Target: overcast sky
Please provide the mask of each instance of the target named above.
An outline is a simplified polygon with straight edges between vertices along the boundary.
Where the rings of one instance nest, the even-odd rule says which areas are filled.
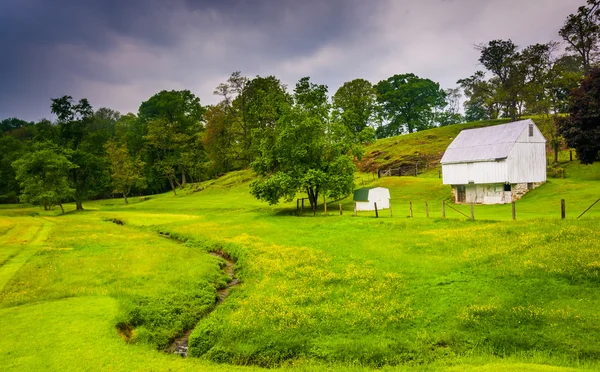
[[[568,14],[574,13],[586,0],[305,0],[216,0],[212,1],[174,0],[0,0],[0,119],[14,116],[27,120],[50,118],[50,99],[68,94],[77,99],[86,97],[95,108],[108,107],[124,113],[136,112],[141,102],[163,89],[189,89],[198,96],[203,104],[216,103],[218,99],[211,92],[234,71],[239,70],[246,76],[275,75],[291,89],[299,78],[310,75],[312,82],[328,85],[331,95],[346,81],[362,77],[374,83],[396,74],[410,73],[439,82],[443,88],[456,87],[456,80],[470,75],[478,69],[478,53],[472,45],[496,39],[511,39],[520,46],[559,39],[558,32]]]

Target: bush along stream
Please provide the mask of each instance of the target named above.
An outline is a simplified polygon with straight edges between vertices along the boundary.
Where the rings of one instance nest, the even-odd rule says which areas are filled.
[[[238,258],[231,255],[219,244],[206,244],[206,242],[194,242],[176,234],[160,230],[156,232],[162,237],[179,243],[188,245],[192,249],[200,247],[206,249],[211,256],[219,258],[219,263],[222,273],[205,283],[200,283],[196,280],[185,283],[175,283],[170,292],[149,296],[130,298],[121,298],[120,310],[116,322],[116,326],[120,336],[128,343],[141,341],[148,342],[156,345],[158,349],[184,357],[188,356],[188,339],[197,323],[209,314],[226,299],[232,288],[240,283],[234,270]],[[126,226],[125,221],[116,218],[107,220],[120,226]]]

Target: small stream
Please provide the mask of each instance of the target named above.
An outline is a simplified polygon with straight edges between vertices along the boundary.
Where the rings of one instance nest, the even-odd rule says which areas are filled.
[[[234,271],[235,261],[225,252],[221,250],[208,253],[213,256],[222,258],[225,262],[225,264],[222,268],[224,273],[232,279],[224,288],[217,290],[217,296],[215,300],[215,305],[211,311],[211,312],[225,300],[229,294],[232,287],[237,286],[240,282],[235,276]],[[166,353],[172,353],[180,355],[182,357],[187,357],[188,351],[188,341],[193,329],[185,331],[184,335],[174,340],[172,344],[166,349]],[[184,243],[184,241],[172,236],[168,233],[163,232],[159,232],[159,236],[170,239],[179,243]],[[125,225],[125,222],[119,219],[114,218],[109,221],[121,226]]]
[[[234,271],[235,261],[226,253],[220,250],[214,252],[210,252],[210,255],[222,258],[225,262],[225,266],[222,268],[225,274],[229,276],[231,280],[226,287],[217,290],[217,296],[215,302],[215,307],[210,311],[212,311],[224,301],[229,294],[232,287],[236,286],[241,282],[234,276]],[[174,340],[172,344],[166,349],[166,353],[173,353],[185,358],[188,353],[188,341],[193,329],[190,329],[185,332],[183,336]],[[160,236],[174,240],[180,243],[184,242],[165,233],[160,232]]]

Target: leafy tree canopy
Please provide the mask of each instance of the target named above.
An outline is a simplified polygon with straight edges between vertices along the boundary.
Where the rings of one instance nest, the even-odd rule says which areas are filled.
[[[333,103],[333,112],[335,119],[340,121],[353,135],[356,139],[362,142],[366,140],[370,140],[374,133],[371,128],[376,118],[377,111],[376,102],[376,92],[372,84],[368,81],[364,79],[356,79],[346,82],[337,90],[332,99]]]
[[[172,123],[177,123],[183,131],[191,127],[195,127],[202,123],[205,109],[200,103],[200,99],[188,90],[176,91],[175,90],[169,91],[163,90],[142,103],[139,108],[138,116],[141,121],[146,122],[150,120],[160,118]]]
[[[251,183],[251,193],[258,199],[274,204],[278,203],[281,199],[292,200],[297,192],[306,192],[313,207],[316,207],[319,194],[328,195],[335,198],[347,195],[353,190],[355,166],[352,161],[352,144],[339,136],[340,131],[333,128],[328,116],[327,86],[312,84],[308,78],[302,78],[297,84],[294,93],[294,105],[288,108],[277,122],[274,137],[263,138],[260,147],[261,154],[252,164],[252,168],[261,178]]]
[[[387,137],[407,132],[410,133],[429,128],[434,124],[430,120],[433,109],[442,107],[446,104],[444,91],[440,89],[439,84],[427,79],[420,78],[412,73],[393,76],[376,84],[377,99],[385,119],[387,119],[388,124],[378,128],[378,136]]]
[[[126,145],[112,139],[105,143],[108,160],[109,160],[112,183],[114,191],[122,194],[126,205],[128,202],[127,197],[131,191],[131,188],[135,186],[141,188],[145,187],[146,181],[142,172],[145,164],[139,157],[133,158],[130,155]]]
[[[590,164],[600,160],[600,68],[592,68],[589,73],[583,80],[580,87],[573,90],[570,97],[570,116],[562,119],[559,124],[559,132],[564,138],[569,146],[575,149],[580,162],[584,164]]]
[[[24,155],[18,160],[12,163],[13,168],[15,169],[16,177],[20,184],[22,189],[22,193],[20,198],[22,202],[43,206],[47,209],[54,205],[59,205],[64,213],[62,203],[66,201],[74,195],[75,189],[70,186],[69,179],[69,172],[78,167],[67,158],[72,154],[70,150],[61,150],[52,144],[46,143],[35,147],[33,151]]]

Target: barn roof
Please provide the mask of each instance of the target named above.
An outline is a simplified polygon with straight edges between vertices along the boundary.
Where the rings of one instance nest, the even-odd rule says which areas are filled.
[[[356,201],[369,201],[369,192],[372,190],[386,190],[388,193],[388,198],[389,196],[389,189],[381,187],[365,187],[367,188],[362,188],[354,190],[354,195],[353,200]]]
[[[446,150],[440,162],[443,164],[448,163],[456,163],[499,160],[507,158],[514,144],[522,133],[527,129],[529,124],[535,124],[531,119],[528,119],[505,124],[466,130],[462,130],[449,146]]]
[[[371,188],[360,188],[362,189],[357,189],[354,191],[354,195],[353,200],[356,201],[368,201],[368,194],[370,189],[371,191]]]

